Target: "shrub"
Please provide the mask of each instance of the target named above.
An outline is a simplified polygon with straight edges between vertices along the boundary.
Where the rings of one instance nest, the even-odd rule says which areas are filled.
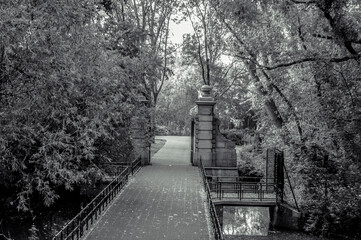
[[[244,164],[239,166],[238,169],[239,176],[244,177],[246,177],[241,179],[244,181],[253,182],[259,182],[262,177],[264,176],[261,170],[256,168],[252,163],[248,162]],[[247,177],[251,177],[249,178],[247,178]]]
[[[226,139],[230,140],[236,144],[237,145],[243,145],[244,143],[243,138],[244,140],[244,132],[241,130],[231,129],[229,130],[222,130],[222,134]]]
[[[155,135],[160,136],[166,136],[170,135],[171,131],[170,130],[167,126],[157,125],[155,129]]]

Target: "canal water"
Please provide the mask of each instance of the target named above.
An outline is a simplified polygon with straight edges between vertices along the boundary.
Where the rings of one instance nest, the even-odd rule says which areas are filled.
[[[301,232],[289,231],[274,231],[273,229],[269,229],[271,217],[270,212],[268,207],[259,207],[227,206],[223,206],[223,232],[225,239],[230,240],[289,240],[287,239],[296,240],[319,240],[320,238],[306,234]]]
[[[270,218],[269,207],[245,207],[227,206],[223,206],[223,229],[224,235],[243,236],[267,236],[269,229]]]

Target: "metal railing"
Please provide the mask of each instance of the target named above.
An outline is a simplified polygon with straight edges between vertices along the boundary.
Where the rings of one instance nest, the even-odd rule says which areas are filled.
[[[216,198],[220,200],[223,198],[229,198],[242,200],[259,201],[276,201],[276,188],[272,178],[267,179],[263,178],[256,177],[240,176],[217,176],[207,175],[205,176],[211,191],[216,193]]]
[[[136,160],[132,161],[129,167],[130,167],[130,172],[133,176],[141,167],[141,157],[138,157]]]
[[[297,202],[295,195],[290,179],[285,165],[283,163],[284,172],[287,178],[287,183],[289,183],[284,185],[287,186],[290,191],[291,191],[293,200],[296,208],[298,209],[296,210],[300,212],[300,209]],[[282,202],[285,202],[283,197],[288,195],[286,193],[286,188],[283,189]]]
[[[141,159],[139,158],[129,164],[123,167],[125,168],[95,197],[71,220],[51,239],[56,240],[80,239],[89,228],[107,208],[113,200],[125,185],[128,181],[129,174],[133,174],[132,175],[140,169],[141,165]]]
[[[141,166],[141,157],[138,157],[137,159],[131,162],[110,162],[102,163],[106,166],[111,166],[114,168],[112,169],[116,174],[117,175],[121,172],[126,168],[128,168],[130,173],[133,175],[133,173],[137,171]]]
[[[211,195],[211,191],[208,184],[206,177],[205,171],[203,165],[201,158],[200,160],[200,169],[204,185],[206,191],[207,199],[209,207],[209,210],[214,231],[215,237],[216,240],[224,240],[223,231],[222,233],[222,228],[219,221],[214,203],[213,203]]]

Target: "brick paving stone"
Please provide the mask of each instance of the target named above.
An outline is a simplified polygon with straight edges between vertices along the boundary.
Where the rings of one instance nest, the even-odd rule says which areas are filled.
[[[165,146],[153,157],[151,166],[143,167],[124,189],[122,192],[89,233],[85,239],[90,240],[100,239],[105,240],[115,239],[120,240],[144,239],[148,240],[173,239],[191,240],[206,239],[213,239],[210,224],[206,212],[206,198],[198,168],[190,166],[189,155],[190,137],[161,137],[167,140]]]

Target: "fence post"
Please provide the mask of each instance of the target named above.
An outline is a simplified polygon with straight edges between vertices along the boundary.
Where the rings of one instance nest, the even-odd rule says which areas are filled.
[[[80,212],[78,223],[78,225],[77,238],[79,239],[82,235],[81,230],[82,232],[82,224],[81,226],[82,222],[82,212]]]
[[[134,173],[133,172],[133,160],[131,163],[131,171],[132,177]]]
[[[283,164],[283,167],[285,171],[286,176],[288,180],[289,185],[293,196],[296,207],[298,211],[300,211],[299,208],[296,198],[294,193],[293,188],[291,184],[290,179],[287,172],[286,166]]]
[[[194,119],[192,119],[191,124],[191,155],[190,157],[191,165],[194,166],[193,156],[194,154],[194,134],[195,136],[194,131],[194,126],[195,122]]]

